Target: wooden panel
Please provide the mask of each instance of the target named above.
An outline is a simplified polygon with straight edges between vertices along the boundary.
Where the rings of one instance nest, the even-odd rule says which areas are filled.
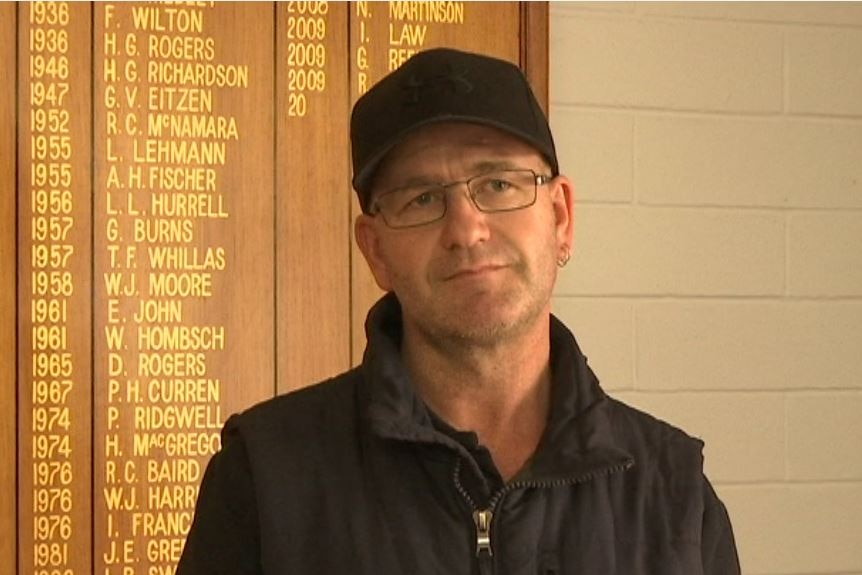
[[[349,368],[350,363],[349,213],[350,195],[344,187],[350,178],[349,165],[341,151],[348,140],[348,105],[347,24],[348,4],[333,2],[290,2],[278,4],[277,47],[277,147],[278,169],[277,205],[278,317],[278,391],[283,392],[310,384]]]
[[[274,394],[273,111],[273,6],[259,3],[183,4],[122,3],[94,5],[95,86],[94,151],[97,160],[94,182],[95,340],[95,524],[94,537],[95,571],[129,575],[171,572],[178,559],[191,521],[199,482],[208,459],[219,447],[219,432],[227,415]]]
[[[16,15],[16,6],[12,3],[1,3],[0,8],[0,494],[15,494],[16,476],[16,442],[15,438],[16,406],[15,374],[16,286],[15,264],[16,260],[15,175],[15,137]],[[8,496],[0,498],[0,533],[10,535],[0,538],[0,575],[10,575],[15,572],[17,540],[12,534],[16,534],[15,498]]]
[[[91,512],[91,343],[91,244],[91,151],[91,87],[85,76],[76,76],[74,71],[90,69],[90,5],[64,2],[48,3],[19,4],[19,108],[21,112],[18,137],[18,263],[19,285],[18,331],[19,447],[19,560],[22,573],[49,572],[84,574],[90,571]]]
[[[520,44],[521,40],[520,8],[517,2],[472,3],[456,2],[435,4],[415,2],[391,3],[356,2],[352,7],[350,23],[351,51],[351,97],[353,102],[372,85],[390,71],[395,69],[418,50],[441,46],[446,46],[493,55],[518,64],[521,58]],[[352,241],[352,323],[352,359],[354,363],[360,363],[365,345],[364,322],[369,308],[383,293],[377,287],[360,251]],[[353,218],[361,212],[355,198],[350,212]]]
[[[549,60],[548,56],[549,48],[549,21],[548,4],[544,2],[521,2],[521,30],[520,59],[521,67],[529,81],[536,96],[547,116],[549,112]]]
[[[451,3],[45,3],[0,5],[0,296],[0,488],[18,496],[0,501],[0,533],[17,533],[0,541],[0,573],[138,574],[172,573],[184,541],[201,475],[226,417],[278,392],[287,392],[344,370],[361,357],[366,309],[378,296],[358,251],[352,251],[351,229],[357,208],[350,185],[349,106],[366,87],[420,48],[448,45],[495,54],[521,64],[534,82],[547,84],[547,67],[546,38],[529,39],[547,31],[547,6]]]

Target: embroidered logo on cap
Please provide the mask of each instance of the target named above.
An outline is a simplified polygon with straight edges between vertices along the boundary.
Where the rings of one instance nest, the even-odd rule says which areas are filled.
[[[425,94],[432,95],[442,93],[446,91],[456,94],[460,93],[465,94],[469,93],[473,90],[473,86],[466,77],[467,69],[454,70],[451,66],[447,66],[447,71],[441,74],[429,75],[421,77],[415,74],[411,75],[402,85],[402,89],[406,92],[406,102],[410,104],[418,104]]]

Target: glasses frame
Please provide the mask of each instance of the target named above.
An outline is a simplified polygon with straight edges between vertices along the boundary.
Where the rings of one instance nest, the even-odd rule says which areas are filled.
[[[448,212],[449,196],[445,192],[451,188],[465,183],[467,189],[467,194],[472,204],[479,212],[489,214],[516,211],[528,208],[535,204],[538,194],[538,187],[549,183],[555,176],[539,174],[534,170],[529,168],[500,168],[502,169],[489,170],[466,179],[448,182],[430,183],[423,186],[430,190],[443,189],[443,210],[439,216],[431,220],[413,224],[401,225],[392,225],[386,218],[380,207],[380,200],[387,196],[416,186],[401,186],[387,190],[379,195],[373,200],[368,213],[375,217],[379,214],[386,226],[395,229],[408,229],[428,225],[442,220]],[[478,205],[471,183],[480,178],[496,173],[507,173],[510,172],[532,173],[534,186],[532,200],[528,203],[514,208],[494,209],[484,209]]]

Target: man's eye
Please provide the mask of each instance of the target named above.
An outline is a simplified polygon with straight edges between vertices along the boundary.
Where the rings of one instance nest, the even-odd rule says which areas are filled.
[[[481,194],[496,195],[513,191],[514,186],[510,180],[499,178],[489,178],[489,179],[482,181],[478,187],[477,193]]]
[[[416,194],[404,204],[402,210],[418,209],[425,208],[433,204],[439,200],[438,196],[439,195],[431,191],[427,191]]]
[[[425,192],[414,198],[413,203],[417,205],[426,205],[432,202],[434,198],[430,192]]]
[[[494,179],[489,181],[488,187],[491,191],[500,192],[507,191],[512,187],[512,183],[510,181],[502,179]]]

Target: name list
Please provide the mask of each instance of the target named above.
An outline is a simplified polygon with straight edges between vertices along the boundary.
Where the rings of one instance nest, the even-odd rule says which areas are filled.
[[[78,465],[86,454],[76,452],[73,430],[87,427],[89,423],[78,418],[73,408],[73,396],[86,391],[87,382],[80,379],[79,372],[86,359],[75,352],[72,339],[74,302],[82,279],[76,272],[76,265],[84,255],[75,245],[73,236],[82,223],[75,220],[76,210],[89,199],[76,196],[75,188],[85,175],[76,171],[74,161],[80,151],[73,148],[72,126],[81,120],[71,101],[81,93],[71,82],[71,38],[72,13],[67,2],[31,3],[21,12],[27,19],[29,42],[27,49],[29,83],[27,104],[29,139],[27,194],[22,196],[29,205],[29,222],[22,222],[22,229],[29,229],[30,236],[23,242],[29,246],[29,311],[30,329],[28,378],[31,406],[30,446],[22,442],[22,462],[30,461],[31,472],[23,475],[31,477],[32,509],[21,508],[23,515],[32,512],[32,533],[22,533],[22,542],[32,540],[32,552],[22,545],[23,562],[37,574],[64,573],[71,575],[79,573],[73,553],[74,543],[87,527],[76,522],[84,503],[73,499],[73,481],[87,476]]]
[[[100,575],[173,574],[192,520],[198,488],[207,461],[220,448],[222,377],[213,366],[225,355],[231,337],[224,324],[216,321],[233,256],[223,227],[230,217],[233,199],[221,183],[243,136],[243,119],[225,111],[225,101],[254,82],[248,64],[224,60],[221,41],[213,30],[222,7],[210,2],[99,4],[96,9],[104,30],[101,59],[102,93],[98,94],[104,116],[104,151],[101,190],[104,195],[104,229],[100,230],[106,265],[98,286],[106,297],[104,332],[98,334],[107,352],[102,366],[105,433],[100,439],[104,483],[95,495],[106,519],[98,527],[107,541],[95,558]]]

